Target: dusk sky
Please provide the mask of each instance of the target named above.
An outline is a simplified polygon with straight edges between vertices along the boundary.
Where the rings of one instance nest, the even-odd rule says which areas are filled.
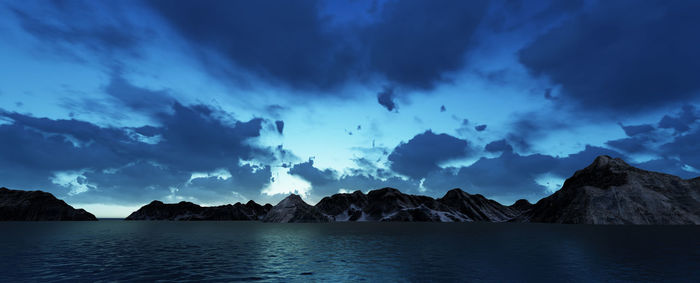
[[[99,217],[122,217],[154,199],[170,202],[189,201],[207,206],[249,201],[275,204],[290,193],[298,193],[311,204],[330,194],[392,186],[406,193],[439,197],[453,187],[480,194],[508,205],[521,198],[534,202],[560,188],[564,180],[602,154],[623,158],[637,167],[690,178],[700,176],[700,1],[382,1],[3,1],[0,6],[0,185],[15,189],[48,191],[76,207],[85,208]]]

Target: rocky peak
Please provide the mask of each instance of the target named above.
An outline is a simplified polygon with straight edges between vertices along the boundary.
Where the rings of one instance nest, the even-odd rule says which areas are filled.
[[[468,194],[459,188],[455,188],[450,190],[443,196],[442,200],[443,199],[460,199],[465,197],[469,195]]]
[[[275,207],[287,207],[285,208],[300,206],[298,205],[307,206],[311,206],[304,202],[303,200],[299,195],[295,194],[291,194],[278,203]]]
[[[623,160],[619,158],[613,158],[607,155],[600,155],[587,167],[583,170],[590,170],[588,171],[597,170],[625,170],[634,168],[628,164]]]
[[[267,222],[287,223],[290,222],[328,222],[331,220],[317,208],[308,204],[298,195],[294,194],[290,194],[290,195],[271,208],[267,214],[262,219],[262,221]]]
[[[404,194],[402,193],[398,190],[394,188],[388,187],[384,188],[370,191],[367,195],[370,197],[381,197],[390,196],[400,195]]]
[[[587,167],[578,171],[566,181],[560,190],[536,203],[525,217],[526,221],[537,222],[604,224],[695,224],[700,223],[700,193],[700,188],[690,180],[684,180],[676,176],[644,170],[630,166],[621,159],[607,156],[599,156]]]
[[[620,186],[628,182],[628,173],[634,171],[639,171],[641,170],[628,165],[626,162],[619,158],[612,158],[606,155],[600,155],[590,165],[583,169],[578,171],[570,178],[566,180],[562,188],[565,189],[577,188],[587,186],[597,187],[602,189],[613,187]]]

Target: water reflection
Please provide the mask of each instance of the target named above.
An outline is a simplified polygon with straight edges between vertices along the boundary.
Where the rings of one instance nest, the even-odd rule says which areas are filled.
[[[134,280],[229,281],[250,280],[273,281],[454,281],[477,280],[500,281],[615,281],[690,281],[700,276],[700,228],[691,226],[616,226],[450,223],[341,223],[319,224],[272,224],[248,222],[129,222],[115,221],[92,222],[0,223],[0,261],[0,281],[57,281]]]

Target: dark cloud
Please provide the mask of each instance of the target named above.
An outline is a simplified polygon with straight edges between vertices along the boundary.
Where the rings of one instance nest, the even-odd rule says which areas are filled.
[[[488,152],[513,152],[513,147],[504,139],[500,139],[502,140],[493,141],[487,144],[484,149]]]
[[[493,9],[492,7],[492,12],[486,22],[492,29],[498,32],[509,31],[513,31],[523,27],[524,25],[533,24],[539,27],[545,27],[558,19],[577,12],[584,6],[584,0],[556,1],[537,1],[507,0],[500,2],[491,2],[501,4]]]
[[[624,131],[626,135],[631,137],[652,132],[655,128],[651,125],[647,124],[639,125],[635,125],[625,126],[621,124],[620,125],[621,127]]]
[[[261,76],[282,81],[296,87],[319,87],[324,88],[335,85],[345,79],[352,68],[356,53],[349,50],[350,46],[343,41],[344,34],[330,34],[324,29],[330,22],[320,17],[318,13],[319,5],[317,1],[280,2],[264,1],[212,1],[205,5],[189,1],[149,1],[148,3],[161,15],[181,34],[193,44],[210,48],[218,52],[234,66],[240,66]]]
[[[511,124],[511,132],[506,135],[506,140],[516,149],[521,152],[526,152],[531,150],[532,144],[537,142],[552,132],[559,130],[567,129],[571,127],[570,122],[562,119],[553,119],[537,112],[530,112],[532,113],[518,114],[515,119]]]
[[[66,54],[78,60],[82,60],[82,56],[75,52],[75,47],[80,47],[100,55],[112,55],[116,53],[130,55],[138,55],[138,48],[151,32],[134,26],[126,19],[119,8],[114,7],[113,3],[84,1],[45,1],[40,4],[42,8],[33,7],[31,3],[9,6],[21,26],[25,31],[41,41],[46,46],[52,47],[60,53]],[[111,11],[105,14],[104,11]]]
[[[474,127],[476,131],[480,131],[478,132],[484,131],[487,127],[487,125],[483,124],[482,125],[478,125]]]
[[[156,114],[171,110],[172,105],[175,101],[167,91],[161,90],[152,90],[135,86],[133,85],[125,79],[120,71],[114,70],[111,75],[109,83],[104,88],[105,93],[120,102],[122,105],[139,112],[151,114]]]
[[[335,171],[330,169],[320,170],[313,166],[313,161],[314,160],[310,159],[306,162],[295,164],[291,167],[288,173],[292,175],[298,176],[310,182],[314,186],[321,186],[326,184],[335,180],[337,176]]]
[[[552,88],[547,88],[546,90],[545,88],[545,92],[544,95],[545,99],[552,100],[556,98],[552,95]]]
[[[700,169],[700,150],[698,150],[698,146],[700,143],[700,128],[696,128],[685,134],[677,136],[670,142],[660,146],[660,152],[665,156],[679,160],[683,163],[691,166],[697,169]]]
[[[469,156],[474,152],[468,141],[445,134],[435,134],[429,130],[415,136],[407,142],[402,142],[389,154],[388,159],[391,163],[390,168],[396,172],[415,179],[419,179],[425,176],[432,171],[440,169],[438,164],[442,162]]]
[[[629,137],[631,138],[626,138],[608,141],[605,144],[611,147],[622,151],[628,153],[646,153],[651,149],[649,144],[650,140],[648,137]]]
[[[187,40],[198,47],[206,47],[220,54],[228,62],[222,62],[226,67],[239,66],[262,77],[283,82],[293,87],[329,89],[350,80],[362,80],[370,75],[378,75],[403,86],[423,88],[429,88],[442,79],[443,73],[458,70],[463,64],[465,53],[469,50],[473,34],[487,9],[485,1],[444,1],[438,4],[412,0],[384,2],[375,21],[364,21],[359,19],[353,24],[335,25],[332,17],[319,17],[319,11],[323,2],[315,1],[282,2],[270,1],[214,1],[203,5],[189,1],[163,1],[155,0],[148,3]]]
[[[276,129],[279,134],[283,134],[284,126],[284,122],[281,120],[276,120],[275,123]]]
[[[680,113],[676,116],[664,115],[658,124],[659,128],[674,129],[678,133],[682,133],[687,132],[690,128],[691,124],[700,119],[700,114],[696,110],[694,106],[690,105],[684,105]]]
[[[684,169],[685,164],[679,160],[666,158],[662,158],[658,159],[655,159],[636,164],[634,165],[642,169],[671,174],[687,179],[694,178],[700,176],[697,172],[691,172]]]
[[[545,33],[519,52],[520,61],[535,75],[543,75],[562,87],[563,101],[579,106],[583,109],[609,111],[613,113],[636,113],[663,105],[691,100],[697,98],[700,82],[695,75],[700,69],[700,57],[696,56],[696,46],[700,45],[700,37],[694,36],[700,25],[700,18],[696,16],[700,10],[700,1],[598,1],[591,9],[573,17]]]
[[[269,166],[246,165],[239,162],[247,160],[274,160],[274,153],[269,149],[250,145],[249,140],[259,136],[263,120],[255,119],[245,122],[234,120],[219,111],[203,105],[185,106],[175,102],[169,112],[155,115],[160,125],[135,128],[100,127],[88,122],[76,120],[57,120],[45,118],[37,118],[13,112],[1,112],[0,116],[12,120],[11,124],[0,125],[1,144],[0,177],[9,184],[18,184],[20,189],[32,184],[63,196],[69,190],[52,181],[58,172],[71,172],[85,182],[95,185],[90,191],[72,196],[76,199],[85,198],[96,194],[115,197],[113,202],[143,202],[156,195],[162,196],[170,193],[170,188],[193,189],[193,184],[184,185],[192,173],[225,170],[232,175],[231,180],[210,188],[203,186],[199,189],[223,196],[229,196],[233,190],[250,195],[258,195],[261,188],[268,183],[271,175]],[[44,180],[35,182],[27,181],[31,179]]]
[[[382,73],[390,80],[404,85],[423,88],[431,88],[435,82],[441,81],[444,72],[457,70],[463,66],[464,56],[469,49],[473,33],[487,11],[487,3],[483,1],[442,1],[438,3],[430,3],[418,0],[389,1],[384,5],[378,23],[368,27],[363,35],[363,40],[369,48],[371,68]]]
[[[377,96],[378,103],[384,107],[389,111],[394,111],[392,110],[396,109],[396,105],[394,101],[394,90],[393,88],[385,87],[383,91],[379,92]]]

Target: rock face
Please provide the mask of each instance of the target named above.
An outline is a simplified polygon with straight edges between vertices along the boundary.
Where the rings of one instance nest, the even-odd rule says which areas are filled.
[[[468,221],[464,217],[451,208],[441,203],[430,197],[405,194],[393,188],[384,188],[371,191],[367,194],[368,204],[363,210],[366,216],[366,221],[409,221],[432,222],[445,222]]]
[[[515,220],[525,222],[570,223],[579,224],[700,224],[700,178],[685,180],[678,177],[666,174],[642,170],[629,165],[619,158],[614,159],[608,156],[599,156],[591,165],[577,172],[564,183],[563,187],[552,195],[539,201],[526,213]]]
[[[262,222],[288,223],[315,222],[329,222],[332,220],[320,211],[317,207],[312,206],[304,202],[299,195],[291,194],[276,205],[263,217]]]
[[[519,209],[503,206],[493,200],[489,200],[480,195],[470,195],[459,189],[450,190],[444,197],[436,200],[430,197],[405,194],[393,188],[384,188],[371,191],[366,195],[360,191],[356,191],[351,194],[338,194],[322,199],[316,206],[324,213],[336,221],[405,221],[438,222],[488,221],[493,222],[506,221],[521,213]]]
[[[212,207],[203,207],[190,202],[182,202],[174,204],[165,204],[159,201],[154,201],[149,204],[142,207],[127,217],[126,220],[260,220],[272,207],[268,204],[263,206],[251,201],[245,204],[238,203]]]
[[[11,190],[4,187],[0,189],[0,221],[49,221],[60,220],[77,221],[98,220],[94,215],[82,209],[75,209],[61,200],[46,192],[38,191],[31,191]]]
[[[444,197],[437,200],[442,203],[458,211],[463,217],[471,221],[492,222],[502,222],[507,221],[521,214],[522,211],[527,209],[527,204],[530,204],[526,200],[522,200],[510,207],[504,206],[497,202],[486,198],[479,194],[473,195],[465,192],[459,189],[454,189],[447,192]],[[526,203],[525,205],[522,201]]]

